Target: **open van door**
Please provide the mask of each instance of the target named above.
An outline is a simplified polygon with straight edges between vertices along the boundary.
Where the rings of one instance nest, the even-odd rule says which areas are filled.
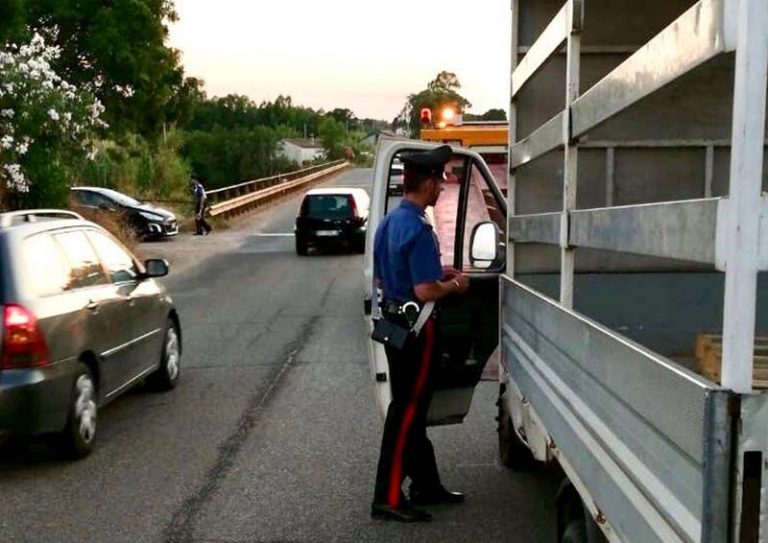
[[[452,296],[438,302],[440,350],[436,355],[436,385],[428,416],[428,425],[461,423],[468,412],[475,387],[479,381],[487,361],[496,350],[498,342],[498,279],[505,262],[506,201],[502,191],[493,178],[486,164],[478,154],[463,148],[453,148],[453,157],[446,166],[446,178],[440,198],[436,206],[427,210],[440,244],[441,264],[452,266],[470,277],[470,291],[464,296]],[[373,277],[373,240],[379,223],[387,212],[398,205],[403,196],[399,191],[392,191],[390,179],[393,164],[403,152],[434,149],[437,144],[411,140],[381,138],[375,158],[364,266],[364,307],[369,333],[372,328],[374,318],[379,318],[381,296]],[[371,340],[368,334],[368,352],[378,408],[384,418],[391,398],[388,366],[383,346]]]

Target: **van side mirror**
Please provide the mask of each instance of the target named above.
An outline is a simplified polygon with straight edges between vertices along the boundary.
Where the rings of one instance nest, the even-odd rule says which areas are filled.
[[[163,277],[169,274],[169,266],[167,261],[162,259],[150,259],[145,261],[144,265],[146,271],[144,275],[145,278],[150,278]]]
[[[470,240],[470,262],[473,267],[481,269],[488,269],[497,264],[500,258],[499,241],[499,230],[496,224],[490,221],[486,221],[476,225],[473,229]]]

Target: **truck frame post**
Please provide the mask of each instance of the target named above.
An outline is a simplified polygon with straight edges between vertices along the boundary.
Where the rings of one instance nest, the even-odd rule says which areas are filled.
[[[728,220],[724,229],[729,248],[726,262],[722,370],[722,385],[740,393],[750,393],[752,389],[759,237],[766,98],[766,80],[768,75],[768,4],[765,0],[742,0],[739,7],[738,23],[739,29],[736,55],[735,78]]]
[[[574,277],[575,265],[575,250],[569,246],[568,240],[569,228],[569,212],[576,208],[577,185],[578,175],[578,147],[571,140],[571,124],[570,111],[571,104],[579,97],[580,73],[581,33],[584,13],[582,0],[569,0],[569,23],[570,29],[567,40],[567,57],[566,80],[565,114],[563,118],[564,163],[563,174],[563,209],[560,228],[561,262],[560,293],[560,300],[564,307],[572,308],[573,304]]]

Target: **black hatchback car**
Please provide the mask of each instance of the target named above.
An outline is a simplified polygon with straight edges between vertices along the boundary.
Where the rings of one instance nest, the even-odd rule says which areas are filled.
[[[179,232],[176,217],[173,212],[166,209],[139,201],[129,196],[114,190],[100,187],[73,187],[70,192],[75,206],[110,212],[119,214],[132,229],[138,239],[148,239],[175,236]]]
[[[359,188],[336,187],[312,189],[305,194],[296,217],[294,233],[297,255],[306,256],[310,247],[334,247],[347,248],[360,253],[364,252],[370,200],[366,190]]]
[[[0,343],[0,435],[29,436],[37,434],[57,433],[73,458],[83,457],[92,450],[96,436],[98,409],[143,380],[161,391],[173,388],[179,378],[181,354],[181,330],[178,314],[170,297],[154,278],[166,275],[169,267],[164,260],[151,260],[141,263],[105,230],[71,212],[54,210],[32,210],[0,214],[0,304],[2,331]]]

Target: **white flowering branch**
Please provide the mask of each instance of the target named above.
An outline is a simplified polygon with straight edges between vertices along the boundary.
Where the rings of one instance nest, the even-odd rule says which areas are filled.
[[[103,106],[92,94],[65,81],[56,73],[53,67],[60,56],[60,48],[46,45],[44,39],[36,33],[29,43],[20,45],[12,44],[0,48],[0,181],[4,181],[6,188],[21,193],[28,193],[35,180],[31,173],[31,161],[50,160],[54,163],[66,157],[85,157],[91,159],[95,158],[95,148],[91,141],[96,129],[107,127],[100,117],[104,110]]]

